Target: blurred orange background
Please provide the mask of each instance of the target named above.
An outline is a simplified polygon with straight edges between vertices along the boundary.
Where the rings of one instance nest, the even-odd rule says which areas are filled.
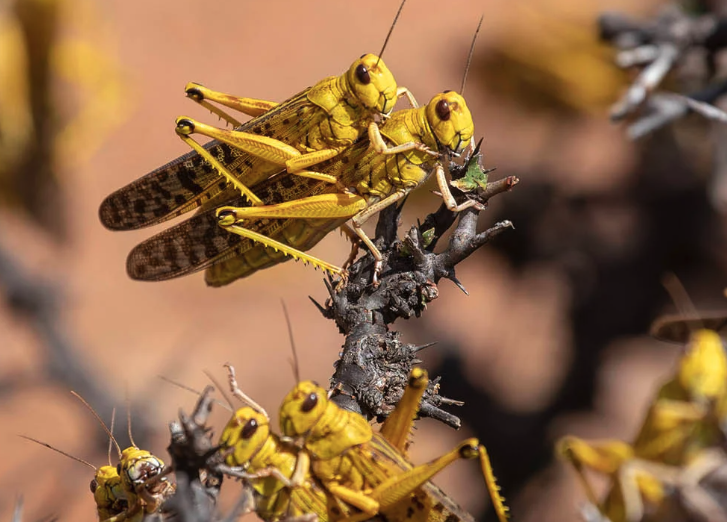
[[[201,274],[162,283],[139,283],[125,276],[125,258],[132,247],[162,228],[115,234],[103,228],[97,217],[99,203],[112,191],[189,150],[174,134],[174,118],[185,114],[212,123],[216,119],[185,98],[183,88],[191,80],[222,92],[281,101],[326,76],[342,73],[358,55],[378,52],[398,6],[393,1],[343,2],[204,2],[158,0],[150,3],[53,0],[16,0],[17,4],[55,5],[58,31],[52,43],[51,63],[54,116],[61,122],[51,149],[55,184],[29,212],[51,216],[37,221],[10,196],[0,206],[0,243],[34,280],[49,282],[60,290],[59,322],[93,377],[123,407],[126,386],[136,415],[155,430],[147,440],[152,451],[166,458],[167,423],[194,405],[195,397],[157,379],[160,374],[201,389],[207,384],[203,369],[224,378],[223,363],[234,363],[242,388],[273,413],[293,383],[288,336],[280,303],[283,299],[290,311],[304,377],[327,383],[344,339],[308,300],[309,294],[322,303],[326,296],[321,274],[291,261],[220,289],[206,288]],[[507,233],[510,246],[527,241],[510,209],[527,204],[537,212],[538,198],[526,199],[528,184],[551,184],[568,197],[606,194],[631,183],[643,152],[608,121],[608,107],[626,86],[626,77],[611,64],[613,53],[597,42],[596,16],[606,8],[644,16],[654,13],[658,2],[552,0],[527,2],[409,0],[383,56],[388,66],[422,103],[444,89],[459,89],[469,45],[480,14],[485,14],[465,92],[489,166],[498,166],[493,179],[512,174],[520,176],[522,185],[493,201],[482,221],[512,218],[516,229]],[[405,342],[441,344],[426,351],[426,367],[435,368],[456,349],[469,381],[503,409],[523,415],[543,409],[563,386],[574,354],[571,309],[575,291],[562,265],[536,259],[516,267],[492,244],[458,267],[458,276],[470,293],[468,298],[447,280],[440,284],[440,296],[420,319],[395,324]],[[56,514],[60,520],[94,520],[89,470],[17,436],[30,435],[99,465],[105,462],[102,431],[69,392],[68,384],[48,379],[45,364],[48,352],[33,325],[6,303],[0,305],[0,409],[0,519],[9,520],[17,495],[23,495],[28,522]],[[617,338],[600,355],[593,410],[556,416],[550,423],[543,445],[568,432],[585,437],[631,437],[659,378],[670,371],[678,350],[649,339],[643,336]],[[542,468],[514,495],[504,487],[516,521],[578,520],[578,505],[585,500],[570,470],[556,462]],[[20,129],[22,120],[24,55],[13,5],[0,12],[0,58],[17,59],[17,68],[0,66],[0,82],[18,96],[0,103],[6,127]],[[435,481],[474,514],[486,513],[486,491],[473,463],[458,463]],[[467,419],[461,432],[424,420],[415,434],[413,458],[417,463],[436,457],[475,430]],[[405,208],[402,231],[439,206],[437,198],[424,189]],[[598,232],[619,244],[635,216],[613,207]],[[312,253],[335,264],[346,258],[348,243],[336,233],[326,238]],[[508,454],[490,451],[496,473],[509,467]],[[725,282],[713,282],[697,295],[718,298]],[[710,156],[698,150],[694,162],[707,176]],[[218,409],[212,419],[219,432],[229,414]],[[225,485],[223,508],[235,497],[236,485]],[[562,233],[551,228],[539,236],[546,242]],[[454,398],[451,385],[445,376],[441,393]],[[503,426],[493,422],[486,430],[503,435]],[[582,259],[575,245],[568,259]]]

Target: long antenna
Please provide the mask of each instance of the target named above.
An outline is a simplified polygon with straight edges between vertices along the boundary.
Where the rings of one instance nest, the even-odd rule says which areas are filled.
[[[376,63],[377,67],[380,60],[387,45],[394,28],[406,2],[406,0],[402,0],[402,2],[398,10],[393,22],[385,39],[384,43],[380,52],[379,51],[378,59]]]
[[[460,91],[460,95],[463,95],[469,69],[473,55],[476,41],[479,32],[484,18],[484,13],[480,19],[472,41],[464,73],[461,87]]]
[[[194,388],[181,383],[165,376],[161,375],[157,375],[158,378],[170,384],[192,393],[198,396],[202,396],[202,392]],[[230,411],[234,411],[234,406],[232,406],[231,402],[224,392],[220,387],[216,381],[212,379],[206,370],[205,372],[222,394],[227,401],[226,403],[215,399],[214,402],[215,403]]]
[[[127,418],[127,422],[128,436],[131,444],[134,448],[138,448],[133,438],[132,431],[131,407],[131,403],[128,386],[128,381],[125,387],[125,397]]]
[[[223,386],[217,380],[212,373],[207,370],[203,370],[205,374],[208,378],[220,392],[227,403],[222,403],[225,408],[229,408],[231,412],[234,412],[236,409],[233,404],[231,399],[225,391]],[[202,393],[195,392],[199,395]]]
[[[112,410],[111,420],[110,427],[110,432],[113,433],[115,421],[115,415],[116,409],[115,406]],[[109,466],[112,466],[111,459],[112,444],[112,440],[110,437],[109,441],[108,452],[108,462]]]
[[[289,315],[285,302],[281,300],[282,305],[284,314],[286,321],[289,336],[289,340],[291,347],[293,355],[293,359],[292,364],[293,368],[294,376],[296,380],[296,385],[301,382],[299,369],[300,369],[299,361],[295,344],[291,321]]]
[[[86,465],[95,471],[98,469],[88,462],[82,459],[69,454],[46,443],[25,435],[19,435],[20,437],[38,444],[54,451],[63,455],[73,460]]]
[[[230,389],[234,396],[262,414],[267,418],[270,418],[265,409],[240,389],[237,382],[236,377],[235,369],[229,362],[224,365],[228,370],[229,376],[228,375]]]
[[[121,459],[122,453],[120,447],[113,434],[109,429],[104,422],[96,412],[85,399],[82,398],[79,394],[74,391],[71,391],[71,394],[81,401],[92,414],[101,425],[106,433],[107,433],[113,442],[117,449],[118,455]]]
[[[662,278],[662,283],[671,297],[681,315],[683,315],[685,319],[698,319],[699,315],[695,307],[682,283],[674,273],[670,272]]]

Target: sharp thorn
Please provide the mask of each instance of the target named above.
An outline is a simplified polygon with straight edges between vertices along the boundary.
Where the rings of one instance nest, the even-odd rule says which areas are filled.
[[[452,275],[447,277],[466,295],[469,296],[468,292],[462,284],[457,278],[453,273]]]
[[[417,346],[413,347],[413,352],[416,353],[422,350],[435,345],[439,342],[436,341]]]
[[[327,310],[321,305],[312,297],[308,296],[311,301],[321,313],[325,317],[327,314]]]

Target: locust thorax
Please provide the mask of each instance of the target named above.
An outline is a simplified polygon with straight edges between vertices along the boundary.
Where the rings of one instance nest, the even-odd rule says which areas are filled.
[[[351,92],[360,103],[368,109],[375,110],[380,113],[388,114],[392,111],[397,99],[397,85],[393,75],[382,59],[372,54],[365,54],[353,63],[346,75],[348,86]]]
[[[717,332],[711,330],[701,329],[692,333],[686,347],[685,352],[679,364],[677,379],[680,384],[693,400],[704,401],[718,400],[724,398],[727,393],[727,359],[721,338]]]
[[[220,438],[220,445],[222,452],[226,454],[225,461],[227,465],[237,467],[246,467],[264,445],[270,435],[269,421],[267,416],[250,407],[244,407],[237,410],[224,429]]]
[[[328,401],[326,391],[312,381],[301,381],[285,398],[280,409],[280,422],[283,435],[290,437],[298,437],[307,434],[318,422],[326,411]]]
[[[426,118],[439,143],[453,152],[458,153],[471,141],[474,131],[474,124],[465,100],[461,95],[453,91],[446,91],[434,96],[426,106]]]
[[[100,508],[110,508],[117,502],[124,499],[119,499],[120,489],[120,478],[116,467],[108,465],[97,469],[95,476],[90,485],[91,491],[94,495],[95,504]]]

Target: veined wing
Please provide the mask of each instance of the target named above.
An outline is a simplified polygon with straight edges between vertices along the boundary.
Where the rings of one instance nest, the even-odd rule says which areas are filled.
[[[408,497],[387,509],[384,515],[390,520],[417,522],[474,522],[474,518],[463,509],[439,488],[430,481],[416,490]],[[374,433],[369,445],[374,455],[372,460],[377,468],[391,470],[385,477],[391,476],[390,472],[405,471],[412,469],[413,465],[409,462],[379,433]],[[356,452],[350,452],[349,455],[353,457]],[[373,475],[379,475],[375,471]]]
[[[209,209],[140,243],[132,250],[127,259],[127,272],[131,278],[146,281],[163,281],[207,269],[206,280],[210,286],[221,286],[290,258],[263,245],[224,230],[217,225],[216,208],[223,205],[249,207],[249,202],[238,195],[233,200],[225,201],[223,193],[217,195]],[[266,219],[245,221],[244,227],[301,250],[309,250],[328,233],[347,220],[338,219]],[[256,194],[268,205],[315,195],[337,191],[336,186],[326,182],[281,172],[255,187]],[[328,161],[321,163],[321,172],[337,173],[344,185],[355,185],[359,176],[369,177],[376,161],[384,161],[384,157],[368,149],[368,139],[363,139],[348,150]]]
[[[129,276],[134,279],[152,281],[161,281],[193,273],[237,256],[241,256],[262,245],[246,238],[228,232],[218,226],[215,206],[142,242],[131,251],[127,259],[127,269]],[[273,204],[286,201],[286,195],[293,198],[305,195],[320,193],[325,189],[331,190],[331,184],[322,181],[288,175],[275,177],[258,187],[257,192],[266,204]],[[264,235],[278,237],[296,220],[265,220],[250,220],[245,227]],[[239,196],[228,204],[244,207],[249,205],[246,199]]]
[[[227,184],[224,178],[196,152],[192,151],[174,160],[114,192],[103,201],[99,210],[99,216],[103,225],[112,230],[132,230],[164,222],[198,207],[224,190]],[[305,144],[309,130],[320,123],[321,110],[308,101],[307,89],[264,114],[245,123],[236,129],[243,131],[275,138],[285,142]],[[280,167],[269,163],[224,143],[213,140],[203,146],[250,188],[271,176],[280,171]]]

